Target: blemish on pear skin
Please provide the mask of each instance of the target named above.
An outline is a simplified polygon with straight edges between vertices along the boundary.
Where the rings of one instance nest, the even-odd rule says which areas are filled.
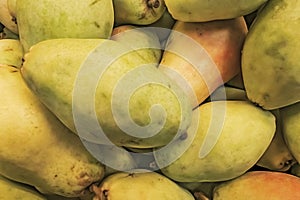
[[[101,1],[102,0],[97,0],[93,1],[90,5],[89,3],[89,6],[92,6]]]
[[[100,25],[96,22],[94,22],[94,25],[98,28],[100,28]]]

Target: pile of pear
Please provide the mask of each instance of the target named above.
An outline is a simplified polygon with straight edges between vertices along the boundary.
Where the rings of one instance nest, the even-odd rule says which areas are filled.
[[[0,199],[116,200],[155,199],[161,200],[176,199],[206,200],[245,199],[300,199],[300,77],[299,50],[300,2],[296,0],[260,0],[248,1],[220,0],[214,1],[192,0],[89,0],[85,1],[63,0],[58,1],[48,0],[0,0],[0,89],[2,93],[0,100]]]

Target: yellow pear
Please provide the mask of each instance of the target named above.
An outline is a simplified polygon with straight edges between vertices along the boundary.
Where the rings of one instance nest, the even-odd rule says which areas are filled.
[[[0,100],[0,164],[0,174],[13,180],[30,185],[34,187],[41,192],[47,194],[56,194],[68,197],[76,197],[83,196],[89,193],[88,186],[93,183],[102,179],[104,175],[104,165],[98,161],[86,150],[78,136],[74,134],[59,121],[39,100],[29,89],[21,76],[19,69],[9,66],[0,66],[0,89],[2,92],[2,96]]]

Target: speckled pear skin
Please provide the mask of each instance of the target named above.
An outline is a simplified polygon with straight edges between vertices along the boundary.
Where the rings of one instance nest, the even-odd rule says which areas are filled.
[[[105,0],[97,1],[99,0],[75,1],[59,0],[55,1],[51,0],[34,1],[26,0],[18,0],[16,4],[16,9],[20,40],[26,53],[32,45],[47,39],[62,38],[109,38],[112,31],[114,20],[114,13],[112,0]]]

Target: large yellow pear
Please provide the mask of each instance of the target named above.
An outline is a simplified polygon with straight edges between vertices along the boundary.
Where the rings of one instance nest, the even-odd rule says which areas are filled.
[[[10,179],[33,186],[41,192],[49,194],[56,194],[69,197],[73,197],[84,196],[89,193],[88,186],[94,182],[99,181],[104,177],[104,168],[103,164],[96,160],[85,148],[79,138],[75,135],[58,120],[39,100],[29,89],[22,78],[19,69],[9,66],[0,66],[0,88],[2,96],[0,100],[0,174]]]

